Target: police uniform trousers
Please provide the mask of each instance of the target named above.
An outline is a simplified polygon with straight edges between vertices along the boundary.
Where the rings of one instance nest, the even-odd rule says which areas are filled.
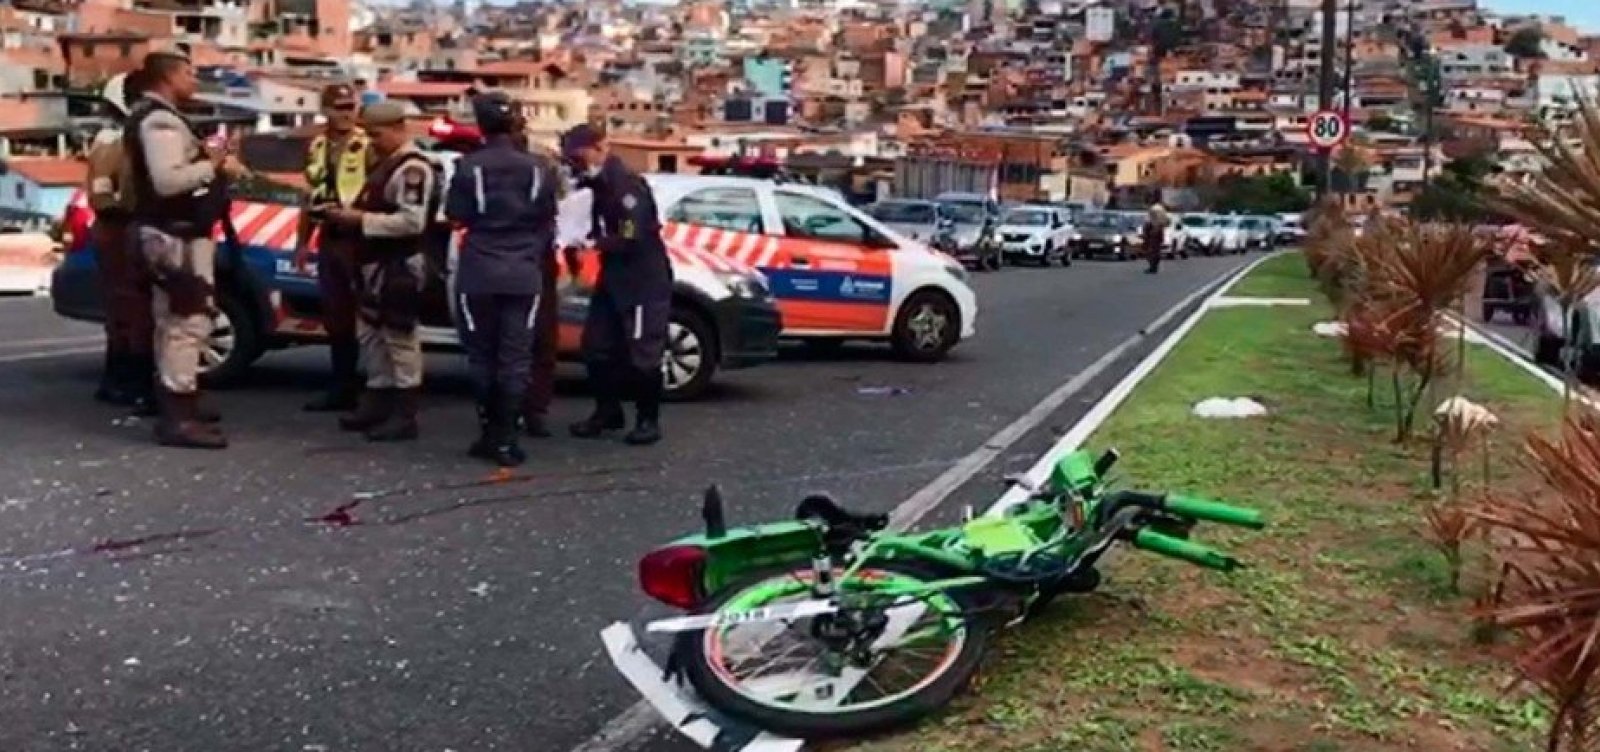
[[[631,399],[654,407],[660,396],[662,377],[662,361],[667,339],[671,307],[670,293],[658,296],[641,296],[632,300],[621,300],[601,282],[591,297],[582,340],[582,346],[591,381],[603,401]]]
[[[335,378],[350,378],[356,370],[359,354],[357,323],[361,282],[356,257],[359,246],[359,238],[332,233],[324,226],[317,258],[317,278],[321,301],[323,326],[329,337]]]
[[[553,258],[541,268],[541,288],[534,314],[533,354],[523,406],[524,416],[530,418],[541,418],[547,415],[554,396],[555,375],[559,354],[559,271]]]
[[[514,412],[522,404],[528,387],[533,359],[533,344],[543,295],[463,294],[459,296],[460,314],[458,318],[461,338],[465,347],[476,396],[481,405],[493,400],[499,400]]]
[[[423,378],[423,356],[421,339],[414,317],[404,325],[396,325],[394,313],[384,309],[386,298],[393,292],[390,283],[415,285],[415,295],[420,295],[426,266],[422,254],[415,254],[401,262],[411,274],[409,280],[387,280],[389,272],[384,263],[374,262],[363,263],[360,267],[362,296],[357,318],[357,333],[360,346],[360,364],[366,373],[366,388],[373,390],[406,390],[420,388]]]
[[[102,216],[92,226],[91,232],[98,255],[97,266],[103,299],[106,304],[105,330],[108,354],[127,358],[146,372],[123,374],[130,380],[137,379],[144,383],[153,377],[154,364],[152,360],[154,328],[152,296],[150,281],[129,224],[125,221]]]
[[[197,393],[199,368],[213,329],[212,310],[216,244],[211,238],[180,238],[148,226],[138,225],[136,231],[138,245],[154,285],[151,298],[154,327],[154,351],[160,383],[167,392],[178,395]]]

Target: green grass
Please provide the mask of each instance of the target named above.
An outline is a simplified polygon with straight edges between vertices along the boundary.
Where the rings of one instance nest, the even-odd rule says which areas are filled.
[[[1223,576],[1124,549],[1107,567],[1103,592],[1067,601],[1003,638],[973,693],[915,731],[859,746],[872,752],[1103,750],[1529,750],[1545,717],[1525,696],[1503,694],[1504,668],[1473,637],[1467,610],[1484,579],[1475,560],[1462,593],[1451,593],[1443,559],[1419,537],[1422,504],[1432,496],[1425,442],[1396,446],[1386,389],[1369,411],[1366,379],[1352,377],[1335,341],[1313,335],[1311,325],[1329,316],[1321,303],[1308,307],[1224,308],[1210,313],[1095,436],[1089,448],[1118,447],[1125,455],[1119,471],[1131,486],[1188,491],[1262,508],[1272,523],[1263,534],[1205,527],[1197,538],[1243,557],[1253,568]],[[1525,482],[1513,459],[1524,432],[1549,426],[1560,401],[1549,389],[1485,349],[1470,346],[1463,394],[1494,409],[1506,423],[1491,455],[1492,474],[1502,482]],[[1234,294],[1315,298],[1298,255],[1264,263]],[[1269,417],[1241,421],[1203,420],[1190,415],[1193,403],[1214,396],[1249,396],[1269,406]]]
[[[1265,261],[1248,276],[1235,285],[1229,294],[1240,297],[1291,297],[1310,298],[1315,296],[1316,288],[1307,275],[1305,262],[1298,253],[1286,253]]]

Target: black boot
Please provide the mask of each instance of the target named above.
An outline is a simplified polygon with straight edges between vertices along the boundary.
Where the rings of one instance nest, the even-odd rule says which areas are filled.
[[[363,432],[385,421],[394,407],[394,390],[386,389],[366,389],[359,395],[357,408],[353,413],[339,417],[339,426],[343,431]]]
[[[620,430],[626,427],[626,417],[622,408],[622,385],[620,377],[612,367],[591,365],[589,379],[595,393],[596,405],[594,412],[586,419],[570,425],[568,430],[572,436],[579,438],[597,438],[606,433]]]
[[[493,397],[488,398],[480,396],[477,400],[475,406],[479,432],[478,438],[469,446],[468,455],[476,459],[494,460],[493,452],[495,444],[492,422],[495,408]]]
[[[380,442],[391,442],[416,440],[419,436],[418,414],[420,409],[420,388],[394,389],[390,393],[393,400],[393,409],[384,421],[366,431],[365,436],[369,441]]]
[[[636,405],[636,426],[624,438],[625,443],[638,446],[654,444],[661,440],[662,436],[659,424],[660,405],[663,390],[662,375],[654,369],[637,373],[634,378],[634,393]]]
[[[358,372],[359,348],[355,342],[342,339],[336,339],[330,343],[330,355],[333,369],[332,382],[328,390],[307,403],[303,409],[310,412],[337,412],[348,411],[356,408],[360,391],[361,381]]]
[[[502,398],[497,401],[494,411],[491,413],[489,434],[493,442],[491,460],[501,467],[514,467],[522,464],[528,459],[518,443],[518,411],[514,408],[521,400]]]
[[[128,355],[126,363],[127,377],[131,399],[132,415],[139,417],[156,417],[161,413],[156,391],[157,374],[153,354]]]
[[[128,356],[120,351],[109,346],[105,350],[101,377],[94,397],[97,401],[118,406],[132,406],[132,397],[126,388],[129,369]]]

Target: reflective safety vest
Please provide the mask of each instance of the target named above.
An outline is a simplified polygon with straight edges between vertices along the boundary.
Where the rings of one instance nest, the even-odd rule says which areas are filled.
[[[327,135],[319,135],[311,142],[305,169],[305,179],[310,188],[313,204],[334,201],[347,207],[356,200],[366,181],[368,165],[369,139],[363,131],[356,129],[349,137],[341,154],[335,155],[334,175],[328,176],[329,156],[327,152],[330,140]]]

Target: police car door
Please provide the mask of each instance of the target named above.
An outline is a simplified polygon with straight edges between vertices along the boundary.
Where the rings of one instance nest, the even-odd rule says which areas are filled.
[[[876,233],[838,203],[811,193],[778,186],[771,188],[769,216],[781,239],[770,263],[761,270],[767,274],[784,320],[786,333],[821,335],[878,335],[887,331],[890,323],[894,253],[883,246]]]

